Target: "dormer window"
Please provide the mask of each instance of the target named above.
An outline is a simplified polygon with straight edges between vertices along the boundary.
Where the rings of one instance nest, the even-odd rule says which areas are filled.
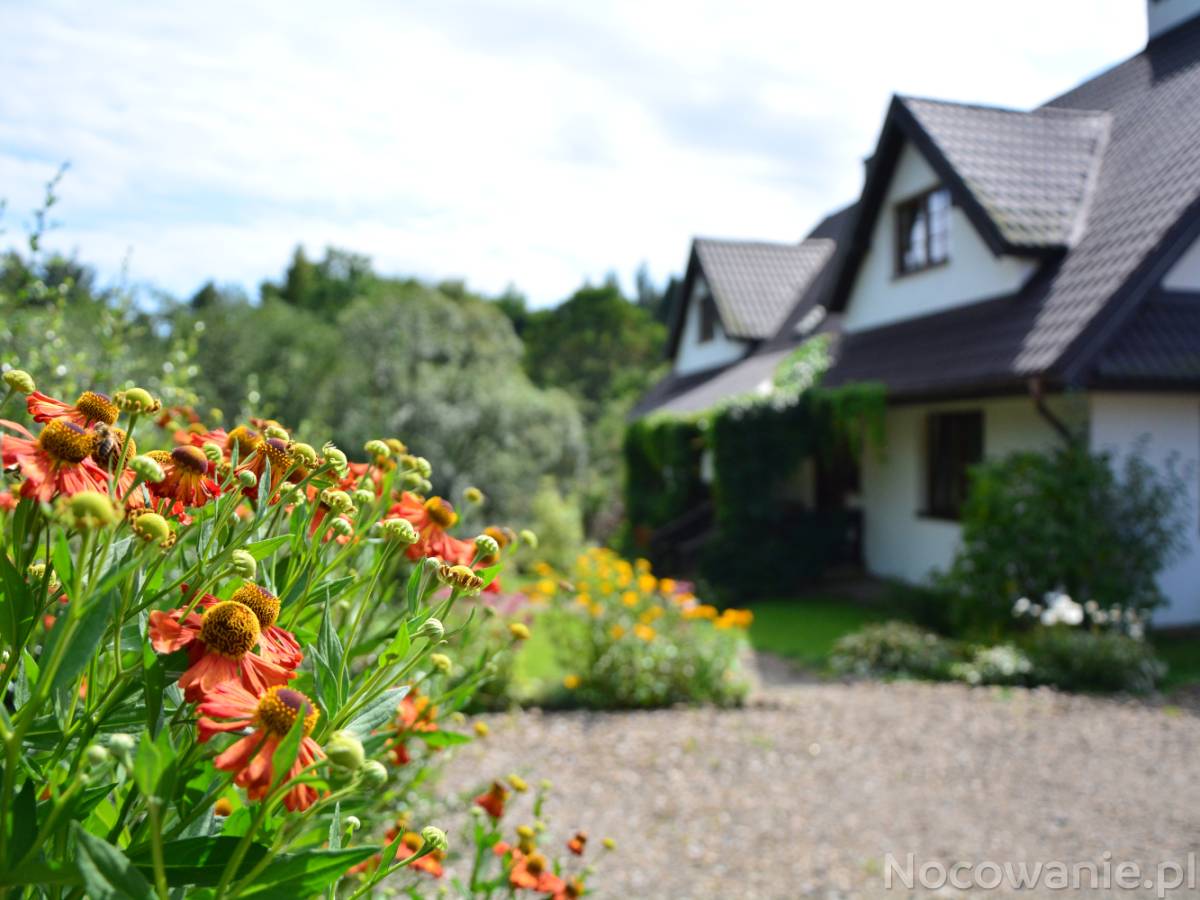
[[[945,263],[948,259],[951,198],[948,189],[940,186],[898,204],[895,211],[897,228],[896,271],[898,275],[910,274]]]

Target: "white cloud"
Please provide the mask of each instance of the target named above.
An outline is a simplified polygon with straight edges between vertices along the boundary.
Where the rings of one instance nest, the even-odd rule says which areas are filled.
[[[53,3],[0,9],[0,182],[13,210],[29,209],[60,160],[73,162],[58,215],[67,226],[53,239],[113,275],[131,250],[133,276],[185,294],[209,277],[253,286],[280,271],[296,241],[318,250],[329,242],[370,254],[381,271],[466,279],[477,288],[497,292],[511,282],[544,304],[613,269],[627,275],[644,259],[659,279],[682,266],[691,234],[796,239],[825,211],[852,199],[891,91],[1020,106],[1032,106],[1137,49],[1144,43],[1143,5],[1135,0],[975,3],[940,0],[859,4],[777,2],[437,3],[263,3]]]

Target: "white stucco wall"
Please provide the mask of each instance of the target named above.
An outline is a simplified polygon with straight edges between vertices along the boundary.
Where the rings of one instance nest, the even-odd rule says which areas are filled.
[[[1161,468],[1174,453],[1179,473],[1184,474],[1190,468],[1186,499],[1188,516],[1185,532],[1187,549],[1184,555],[1160,575],[1160,585],[1171,604],[1155,614],[1157,624],[1180,624],[1200,622],[1200,486],[1197,479],[1197,468],[1200,464],[1200,395],[1123,394],[1093,394],[1090,399],[1090,434],[1093,449],[1110,451],[1120,456],[1137,449],[1137,442],[1144,437],[1146,458]]]
[[[1200,13],[1200,0],[1147,0],[1148,26],[1148,37],[1152,38],[1184,22]]]
[[[1191,291],[1200,290],[1200,238],[1189,246],[1163,278],[1162,286],[1170,290]]]
[[[1036,411],[1029,397],[893,407],[886,413],[886,445],[882,451],[868,447],[864,453],[861,476],[865,564],[870,573],[915,582],[926,581],[932,569],[944,569],[950,564],[960,539],[960,525],[956,522],[926,517],[920,514],[925,502],[926,463],[924,442],[926,416],[931,412],[962,410],[983,410],[984,456],[995,457],[1017,450],[1053,446],[1058,439],[1056,432]],[[1087,413],[1082,399],[1052,398],[1049,406],[1066,421],[1079,424]]]
[[[909,143],[903,150],[873,230],[870,247],[864,257],[847,304],[844,325],[847,331],[862,330],[1005,294],[1017,290],[1035,270],[1036,262],[1012,256],[996,257],[975,230],[965,213],[957,206],[950,210],[949,262],[920,272],[897,276],[895,272],[895,205],[939,184],[939,178],[920,153]]]
[[[705,370],[737,360],[745,354],[747,347],[746,342],[731,338],[726,335],[719,320],[715,324],[713,338],[704,343],[699,342],[701,298],[709,291],[703,278],[697,278],[688,305],[674,364],[674,372],[683,375]]]

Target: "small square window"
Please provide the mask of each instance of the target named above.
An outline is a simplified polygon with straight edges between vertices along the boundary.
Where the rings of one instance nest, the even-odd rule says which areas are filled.
[[[968,492],[970,468],[983,460],[983,414],[979,411],[932,413],[927,418],[926,448],[926,514],[942,518],[959,519]]]
[[[946,262],[949,257],[949,232],[951,201],[950,192],[945,188],[938,188],[896,205],[897,244],[896,249],[896,270],[898,274],[909,274]]]

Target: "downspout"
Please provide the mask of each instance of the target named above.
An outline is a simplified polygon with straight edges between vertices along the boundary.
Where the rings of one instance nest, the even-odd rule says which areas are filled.
[[[1069,428],[1046,404],[1043,378],[1037,377],[1029,378],[1027,383],[1029,392],[1036,410],[1054,429],[1063,439],[1065,443],[1072,444],[1076,440],[1075,436]]]

